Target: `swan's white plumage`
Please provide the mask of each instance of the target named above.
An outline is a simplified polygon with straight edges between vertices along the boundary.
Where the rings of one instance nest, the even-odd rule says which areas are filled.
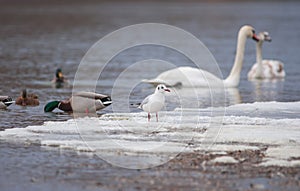
[[[222,82],[219,78],[212,74],[204,70],[198,69],[199,68],[185,67],[179,67],[164,72],[157,76],[156,78],[148,80],[143,80],[143,82],[146,82],[154,85],[161,84],[165,84],[168,86],[176,86],[178,85],[186,87],[196,87],[194,86],[206,87],[210,86],[214,83],[214,86],[220,85],[223,83]],[[210,82],[212,83],[208,83],[208,81]]]
[[[142,81],[148,83],[155,85],[160,84],[165,84],[169,86],[173,86],[180,85],[187,87],[219,87],[223,86],[228,87],[237,87],[239,83],[240,78],[240,74],[243,62],[244,52],[247,37],[248,38],[253,38],[257,41],[254,31],[253,27],[247,25],[242,27],[239,31],[238,37],[236,57],[235,58],[235,62],[230,74],[225,80],[223,80],[212,74],[206,71],[197,68],[187,67],[180,67],[166,71],[157,76],[156,78],[148,80],[148,78]]]
[[[263,60],[262,57],[262,45],[264,41],[271,41],[271,37],[270,37],[268,32],[262,32],[258,34],[259,41],[257,42],[256,49],[256,62],[248,73],[248,79],[269,79],[284,78],[285,76],[284,65],[281,61],[275,60]]]
[[[284,78],[286,74],[283,68],[284,68],[284,64],[280,61],[276,60],[262,60],[262,75],[259,75],[257,72],[258,68],[258,64],[257,62],[253,65],[251,69],[248,73],[248,79],[269,79],[280,78]]]

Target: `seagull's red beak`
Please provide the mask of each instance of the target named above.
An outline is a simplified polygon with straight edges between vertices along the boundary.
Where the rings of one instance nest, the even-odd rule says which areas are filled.
[[[170,92],[170,89],[167,89],[166,87],[165,91]]]

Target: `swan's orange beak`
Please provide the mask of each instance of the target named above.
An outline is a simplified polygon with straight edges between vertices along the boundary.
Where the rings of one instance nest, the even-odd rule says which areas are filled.
[[[252,39],[258,42],[260,40],[255,33],[254,33],[252,37]]]

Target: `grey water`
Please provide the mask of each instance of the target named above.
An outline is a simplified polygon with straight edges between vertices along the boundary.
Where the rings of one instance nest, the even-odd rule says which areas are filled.
[[[213,55],[217,62],[224,78],[228,75],[233,65],[236,47],[237,32],[242,25],[249,24],[255,27],[256,31],[268,31],[272,38],[273,42],[264,44],[263,52],[264,58],[277,59],[285,63],[286,76],[285,80],[269,81],[247,81],[247,74],[255,60],[255,42],[250,40],[247,42],[243,69],[241,75],[240,85],[233,93],[228,96],[227,105],[265,101],[291,102],[300,100],[300,86],[298,82],[300,72],[299,67],[299,53],[300,35],[299,14],[300,2],[286,2],[225,2],[217,3],[195,2],[118,2],[95,1],[83,2],[78,1],[61,3],[50,1],[30,1],[26,3],[21,1],[3,1],[0,8],[0,20],[1,24],[0,33],[0,72],[0,94],[17,98],[21,90],[26,87],[29,92],[38,94],[40,101],[40,107],[24,107],[12,105],[6,110],[1,110],[0,129],[4,129],[39,124],[51,120],[65,120],[73,117],[64,113],[43,113],[43,107],[48,101],[68,99],[72,92],[72,85],[57,89],[50,84],[56,68],[60,67],[68,79],[72,82],[82,58],[92,45],[111,32],[130,25],[142,23],[161,23],[176,26],[192,34],[203,42]],[[192,65],[191,61],[176,52],[165,47],[151,46],[140,46],[123,51],[111,60],[105,75],[98,81],[97,91],[106,94],[111,94],[114,79],[123,71],[137,61],[148,59],[158,59],[170,61],[177,66]],[[146,84],[139,84],[130,95],[130,102],[138,102],[153,91],[153,87]],[[155,67],[150,75],[148,70],[140,70],[133,77],[141,79],[145,75],[155,77],[162,69]],[[104,113],[113,111],[111,106],[99,112]],[[211,106],[206,104],[207,98],[203,98],[201,107]],[[171,103],[170,108],[177,107]]]

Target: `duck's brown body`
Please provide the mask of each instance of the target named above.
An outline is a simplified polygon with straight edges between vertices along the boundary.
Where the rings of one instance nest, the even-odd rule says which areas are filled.
[[[26,90],[23,90],[21,93],[20,97],[17,98],[15,104],[23,106],[38,106],[39,104],[38,96],[35,94],[28,94],[28,96]]]

